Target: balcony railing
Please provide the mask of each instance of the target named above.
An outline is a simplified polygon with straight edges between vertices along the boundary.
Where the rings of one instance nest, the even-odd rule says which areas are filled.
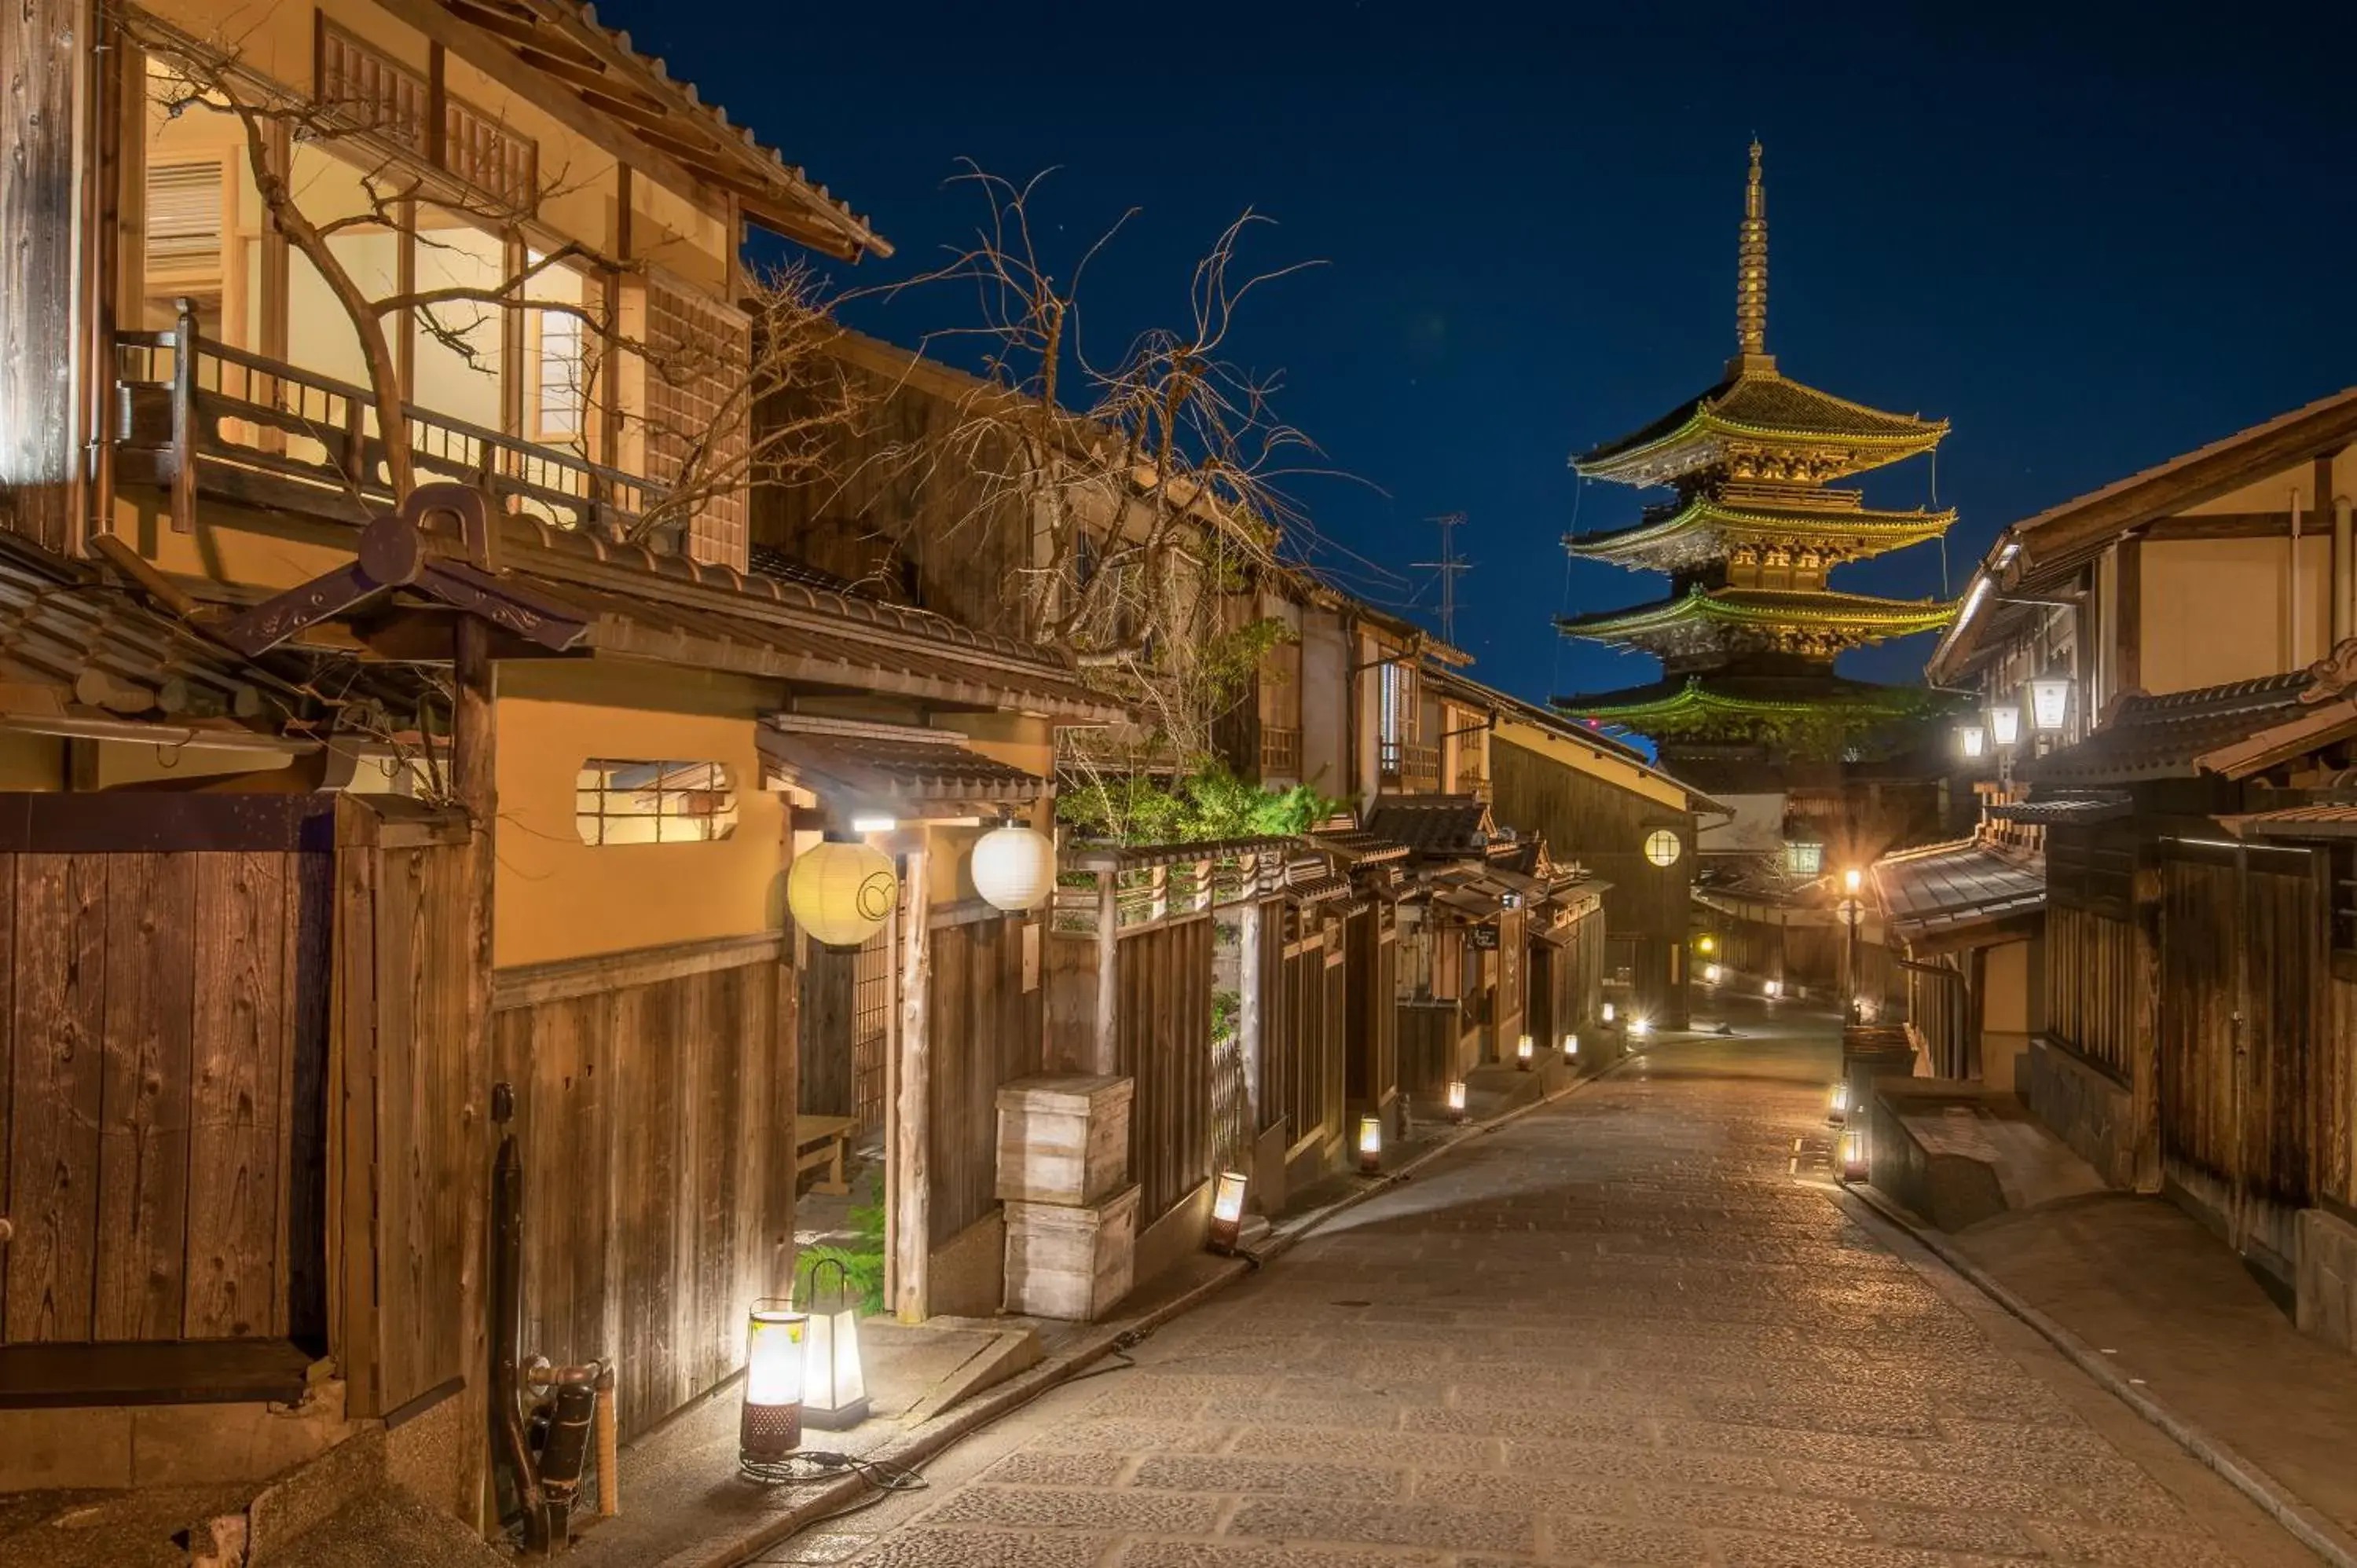
[[[201,338],[195,319],[184,311],[173,331],[117,333],[115,347],[117,482],[156,485],[169,490],[174,530],[191,531],[199,491],[230,500],[361,523],[392,502],[376,401],[371,390]],[[537,518],[557,528],[630,539],[662,551],[679,548],[682,523],[669,520],[653,531],[644,521],[668,494],[663,486],[577,456],[410,405],[404,412],[414,464],[421,476],[458,480],[483,489],[497,509]]]
[[[1260,729],[1260,770],[1264,778],[1274,777],[1298,779],[1301,771],[1302,738],[1299,727],[1286,727],[1263,724]]]
[[[1379,743],[1379,771],[1382,784],[1405,793],[1437,792],[1440,779],[1439,748],[1436,746],[1384,739]]]

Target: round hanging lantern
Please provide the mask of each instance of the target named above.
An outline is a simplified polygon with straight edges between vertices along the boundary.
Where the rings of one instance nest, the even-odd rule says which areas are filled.
[[[879,850],[858,843],[824,842],[795,858],[788,876],[787,899],[795,919],[814,940],[830,947],[855,947],[865,941],[888,918],[897,903],[898,883],[891,859]]]
[[[1001,910],[1022,911],[1035,908],[1047,899],[1055,881],[1055,848],[1050,838],[1027,826],[1007,824],[984,834],[975,843],[971,856],[971,874],[977,891],[985,901]]]

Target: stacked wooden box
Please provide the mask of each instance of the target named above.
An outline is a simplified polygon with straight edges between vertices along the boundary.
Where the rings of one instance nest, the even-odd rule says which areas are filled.
[[[1077,1321],[1094,1321],[1127,1294],[1132,1283],[1138,1189],[1126,1179],[1132,1080],[1120,1077],[1063,1076],[1019,1079],[998,1090],[997,1194],[1004,1205],[1006,1231],[1006,1305],[1009,1312]]]

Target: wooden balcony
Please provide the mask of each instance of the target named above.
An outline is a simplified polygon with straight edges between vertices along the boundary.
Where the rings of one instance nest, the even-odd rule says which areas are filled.
[[[1379,743],[1379,771],[1381,787],[1400,793],[1437,793],[1440,780],[1440,750],[1437,746],[1408,742],[1385,740]]]
[[[117,484],[166,489],[175,532],[192,531],[198,497],[359,524],[393,504],[376,401],[371,390],[201,338],[194,318],[184,313],[174,330],[115,335],[114,468]],[[528,442],[412,405],[403,411],[414,464],[421,478],[459,480],[485,490],[497,510],[535,517],[552,525],[677,553],[684,532],[683,518],[647,526],[667,492],[660,484],[594,463],[560,447]]]
[[[1260,729],[1259,768],[1263,779],[1274,778],[1298,780],[1301,776],[1302,756],[1302,733],[1298,727],[1285,727],[1264,724]]]

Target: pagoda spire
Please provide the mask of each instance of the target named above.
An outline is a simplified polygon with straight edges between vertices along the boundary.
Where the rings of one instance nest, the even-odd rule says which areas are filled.
[[[1765,346],[1768,296],[1768,242],[1761,144],[1755,138],[1749,147],[1750,162],[1745,199],[1745,211],[1739,231],[1738,295],[1737,303],[1738,354],[1729,368],[1731,375],[1748,369],[1773,369]]]

